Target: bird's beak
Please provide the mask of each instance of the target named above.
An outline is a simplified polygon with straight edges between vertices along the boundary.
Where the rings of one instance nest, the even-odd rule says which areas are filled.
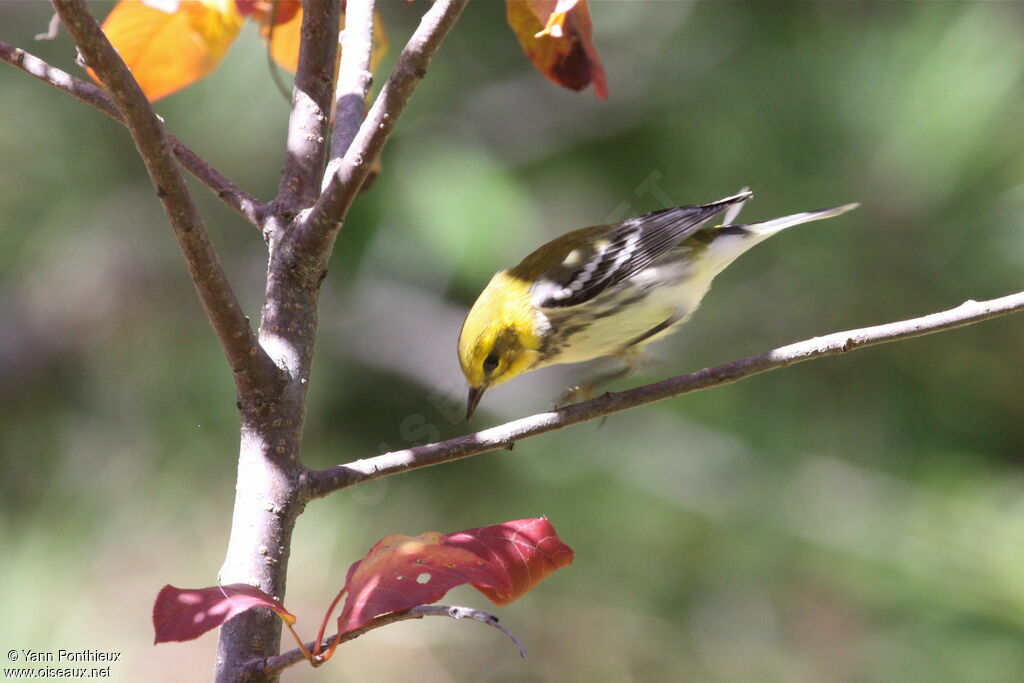
[[[487,388],[486,384],[478,387],[470,387],[468,395],[466,419],[469,420],[474,412]]]

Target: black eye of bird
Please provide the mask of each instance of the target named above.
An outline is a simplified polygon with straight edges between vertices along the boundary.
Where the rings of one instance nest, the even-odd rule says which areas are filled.
[[[483,364],[483,368],[486,373],[490,373],[494,371],[499,364],[499,358],[496,353],[492,352],[484,359]]]

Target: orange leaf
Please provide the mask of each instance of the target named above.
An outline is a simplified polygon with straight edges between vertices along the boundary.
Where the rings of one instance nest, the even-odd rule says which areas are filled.
[[[593,83],[597,97],[604,100],[608,95],[605,73],[592,38],[592,25],[586,0],[506,0],[507,19],[527,56],[541,73],[554,82],[570,89],[581,91]]]
[[[287,21],[283,21],[274,26],[271,32],[269,20],[264,22],[261,28],[261,35],[270,41],[270,52],[273,59],[284,69],[292,73],[296,71],[298,63],[299,49],[301,39],[300,34],[302,18],[301,5],[290,17]],[[388,43],[379,14],[374,13],[373,42],[371,57],[371,72],[375,71],[377,65],[386,52]],[[339,31],[344,28],[344,13],[341,19]],[[289,3],[280,3],[284,5]]]
[[[338,620],[339,634],[358,629],[379,615],[435,602],[456,586],[469,583],[497,604],[504,605],[520,597],[555,570],[572,563],[573,551],[561,541],[546,517],[513,521],[489,527],[468,530],[447,535],[432,531],[413,537],[396,534],[386,537],[373,547],[363,560],[352,564],[346,582],[347,598]]]
[[[282,604],[257,588],[243,583],[197,589],[180,589],[167,584],[159,593],[154,604],[152,617],[155,631],[155,643],[192,640],[206,632],[223,624],[234,616],[251,608],[260,606],[270,608],[289,624],[295,624],[295,617],[285,609]]]
[[[160,4],[177,8],[168,12],[138,1],[121,0],[103,22],[103,30],[129,68],[149,100],[155,101],[185,87],[209,74],[219,63],[242,26],[242,19],[232,0],[186,0]],[[99,80],[90,69],[90,76]]]
[[[273,60],[284,69],[292,73],[297,69],[299,50],[301,38],[300,33],[302,18],[301,5],[288,20],[273,26],[267,23],[262,24],[260,32],[264,39],[269,41],[269,49]]]

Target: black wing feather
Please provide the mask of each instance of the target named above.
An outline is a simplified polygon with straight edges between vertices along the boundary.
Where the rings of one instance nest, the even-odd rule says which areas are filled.
[[[589,255],[577,269],[552,269],[534,286],[535,302],[539,307],[556,308],[581,304],[597,296],[609,287],[638,273],[652,264],[656,259],[700,229],[705,223],[729,206],[749,199],[753,194],[746,192],[706,205],[677,207],[657,211],[624,221],[614,227],[610,239],[605,247]]]

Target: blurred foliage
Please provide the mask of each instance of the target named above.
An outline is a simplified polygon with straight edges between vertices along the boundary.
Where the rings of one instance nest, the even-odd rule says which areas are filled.
[[[562,231],[675,204],[711,201],[749,184],[757,195],[744,211],[751,220],[855,200],[864,206],[851,216],[794,230],[755,249],[724,274],[684,332],[656,348],[662,362],[622,386],[702,367],[826,332],[900,319],[1020,290],[1024,257],[1024,6],[1014,3],[593,3],[595,39],[609,74],[610,99],[563,91],[532,71],[494,3],[472,3],[414,97],[384,157],[384,171],[346,221],[323,292],[323,324],[310,392],[306,461],[315,468],[458,433],[463,388],[453,349],[462,314],[491,274]],[[431,620],[391,626],[352,643],[324,670],[291,669],[284,680],[1019,681],[1024,667],[1024,363],[1024,317],[1017,317],[809,364],[520,443],[515,449],[375,482],[312,504],[296,529],[287,602],[307,638],[350,563],[386,534],[453,530],[546,513],[577,554],[577,563],[499,615],[525,642],[531,658],[522,662],[498,634],[469,624]],[[125,652],[116,680],[201,680],[212,668],[215,639],[152,648],[148,606],[162,584],[213,584],[229,531],[237,434],[232,382],[126,131],[101,115],[5,66],[0,71],[0,458],[0,578],[10,591],[0,641],[10,648],[103,648]],[[215,75],[157,105],[169,128],[235,181],[266,200],[274,193],[281,163],[287,107],[271,84],[254,28],[248,26]],[[196,186],[213,238],[251,316],[260,310],[265,248],[258,234]],[[542,410],[575,373],[552,368],[488,394],[475,427]],[[2,38],[76,73],[69,39],[33,44],[51,12],[43,2],[0,4]],[[424,6],[382,2],[394,57]],[[451,601],[485,607],[482,597],[465,589]]]

